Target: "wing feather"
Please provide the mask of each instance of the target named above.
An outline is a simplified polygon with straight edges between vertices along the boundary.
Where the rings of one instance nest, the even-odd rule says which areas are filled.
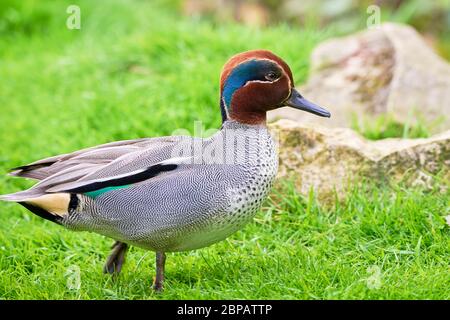
[[[58,185],[45,191],[52,193],[64,192],[77,193],[85,193],[99,190],[104,188],[121,186],[138,183],[147,180],[164,172],[175,170],[178,166],[175,164],[168,164],[160,163],[149,167],[126,174],[92,181],[80,181]]]
[[[15,176],[42,180],[54,174],[63,170],[68,167],[75,165],[81,162],[99,163],[110,162],[127,153],[144,148],[152,143],[153,138],[143,138],[141,139],[127,140],[108,143],[88,148],[83,149],[70,153],[63,154],[39,160],[26,165],[21,166],[11,169],[10,175]]]
[[[154,165],[159,164],[167,167],[170,163],[160,163],[171,158],[174,146],[181,141],[191,142],[195,138],[183,136],[151,138],[115,142],[90,148],[37,161],[29,165],[20,167],[16,170],[15,175],[22,177],[38,177],[41,181],[28,190],[2,197],[11,201],[17,201],[26,197],[43,195],[47,193],[62,192],[80,192],[84,190],[108,186],[112,184],[123,184],[150,178],[151,176],[167,170],[155,170]]]

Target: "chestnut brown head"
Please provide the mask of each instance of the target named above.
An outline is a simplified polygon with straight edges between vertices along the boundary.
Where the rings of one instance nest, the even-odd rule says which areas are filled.
[[[294,87],[294,83],[291,70],[287,64],[280,58],[271,52],[266,50],[252,50],[235,55],[226,63],[222,71],[221,78],[221,108],[223,121],[230,119],[244,123],[251,124],[258,124],[265,123],[266,117],[266,112],[284,106],[289,106],[319,115],[325,117],[330,117],[330,113],[326,110],[308,101],[302,97]]]

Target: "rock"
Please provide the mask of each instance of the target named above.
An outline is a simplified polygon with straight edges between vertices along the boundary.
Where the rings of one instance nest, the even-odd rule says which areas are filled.
[[[413,125],[419,120],[427,124],[432,134],[450,128],[450,65],[432,51],[416,31],[409,26],[391,23],[384,23],[379,28],[371,29],[351,36],[325,41],[312,52],[311,75],[307,83],[299,89],[305,97],[329,109],[332,115],[331,121],[318,118],[290,108],[282,108],[269,113],[269,120],[285,118],[305,123],[311,123],[337,127],[351,127],[356,119],[360,126],[364,117],[371,117],[382,114],[389,114],[398,123]]]
[[[375,141],[367,140],[349,128],[330,128],[306,126],[290,120],[280,120],[269,125],[278,141],[280,164],[278,181],[292,181],[299,192],[306,195],[312,187],[320,200],[326,203],[335,199],[335,189],[340,198],[345,196],[345,192],[350,183],[366,178],[375,183],[403,182],[408,186],[420,186],[426,188],[431,188],[437,183],[436,174],[444,181],[450,181],[450,130],[426,139],[401,139],[393,138]]]

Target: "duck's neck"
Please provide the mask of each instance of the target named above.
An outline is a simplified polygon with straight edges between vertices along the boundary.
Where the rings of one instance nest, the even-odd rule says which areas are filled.
[[[242,112],[234,112],[230,113],[230,119],[232,119],[243,124],[250,125],[257,125],[259,126],[266,125],[266,113],[264,112],[240,111]]]
[[[256,126],[266,125],[266,112],[245,110],[245,108],[231,108],[227,110],[222,98],[220,104],[222,119],[222,125],[227,121],[234,121],[242,124],[249,125],[258,125]]]

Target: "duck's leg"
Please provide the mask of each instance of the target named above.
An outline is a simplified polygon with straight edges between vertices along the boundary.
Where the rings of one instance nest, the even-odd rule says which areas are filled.
[[[166,256],[164,252],[156,252],[156,276],[154,282],[153,287],[156,292],[161,292],[163,289],[164,276],[164,272]]]
[[[104,266],[103,271],[105,273],[114,274],[118,275],[120,272],[122,268],[122,266],[125,261],[125,259],[126,253],[128,249],[128,245],[125,243],[118,241],[117,241],[113,244],[112,249],[112,251],[107,260]]]

